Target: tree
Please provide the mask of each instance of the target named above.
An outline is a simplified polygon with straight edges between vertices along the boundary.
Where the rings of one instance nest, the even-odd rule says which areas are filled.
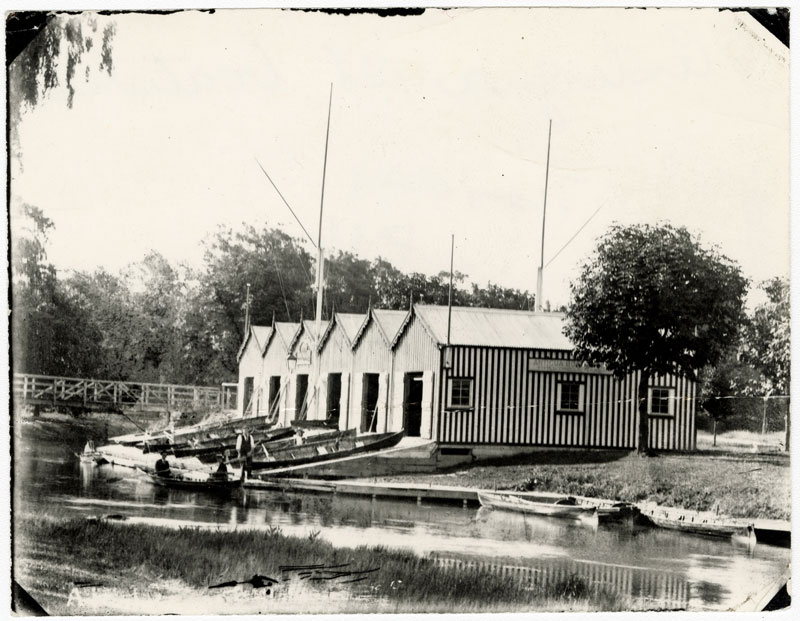
[[[639,430],[638,451],[645,454],[648,449],[648,391],[651,378],[663,374],[680,374],[696,380],[698,370],[716,363],[735,341],[744,319],[743,307],[747,284],[736,264],[715,250],[705,249],[684,227],[674,227],[668,224],[623,226],[615,223],[599,241],[593,255],[583,267],[577,281],[571,284],[571,299],[567,308],[565,333],[575,343],[575,357],[593,364],[603,364],[618,377],[638,371]]]
[[[758,380],[758,372],[749,365],[741,361],[735,351],[731,350],[715,366],[708,366],[701,370],[698,377],[700,385],[698,393],[697,403],[709,416],[713,422],[713,446],[716,446],[717,429],[718,423],[738,416],[742,408],[740,404],[744,401],[748,402],[751,388]]]
[[[744,332],[742,358],[759,371],[761,375],[757,391],[766,398],[774,396],[788,399],[790,388],[790,364],[791,358],[789,281],[776,277],[761,284],[761,288],[767,293],[767,301],[756,308],[752,317],[748,320]],[[790,440],[790,421],[787,407],[785,450],[789,450]]]
[[[91,374],[96,370],[98,361],[97,331],[89,320],[85,309],[68,288],[63,287],[58,280],[55,268],[47,261],[46,247],[48,234],[54,223],[37,207],[20,202],[13,210],[11,220],[15,234],[12,239],[11,266],[11,326],[12,364],[14,371],[41,374]]]

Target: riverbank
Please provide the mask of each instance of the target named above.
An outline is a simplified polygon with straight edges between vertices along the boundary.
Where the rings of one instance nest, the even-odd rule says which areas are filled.
[[[633,502],[654,502],[660,505],[702,511],[717,510],[720,514],[735,517],[789,520],[791,516],[791,470],[788,456],[778,455],[767,458],[743,452],[735,457],[709,454],[666,454],[644,457],[625,452],[588,451],[584,453],[543,451],[534,454],[486,463],[477,462],[454,472],[435,474],[421,474],[381,477],[381,481],[520,491],[543,491]]]
[[[306,538],[285,536],[278,527],[263,531],[186,528],[176,529],[104,520],[46,518],[27,515],[17,518],[15,533],[15,577],[50,614],[159,614],[196,612],[206,614],[407,612],[486,612],[630,610],[633,604],[604,590],[590,587],[584,579],[571,575],[545,588],[536,588],[484,570],[440,566],[434,559],[379,547],[335,547],[312,531]],[[263,585],[248,584],[208,589],[212,585],[248,580],[254,576],[264,576]]]
[[[784,454],[763,455],[749,452],[726,454],[712,452],[697,454],[664,454],[644,458],[626,451],[559,451],[543,450],[529,455],[472,464],[447,473],[382,476],[379,481],[412,483],[503,490],[542,491],[632,502],[653,502],[660,505],[701,511],[716,510],[721,514],[734,517],[788,520],[791,516],[791,473],[789,456]],[[134,422],[120,414],[88,414],[78,417],[63,414],[47,413],[36,419],[15,417],[15,433],[25,436],[26,441],[48,440],[61,442],[69,452],[80,450],[88,437],[100,441],[112,436],[137,430]]]

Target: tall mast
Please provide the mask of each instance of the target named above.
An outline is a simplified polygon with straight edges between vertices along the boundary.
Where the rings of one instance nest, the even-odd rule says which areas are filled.
[[[450,276],[448,294],[448,307],[447,330],[447,338],[445,352],[445,368],[449,369],[452,365],[452,359],[451,361],[452,352],[450,347],[451,331],[452,300],[453,280],[453,268],[454,246],[454,234],[451,234],[451,251],[450,272]]]
[[[321,321],[323,297],[324,269],[324,254],[321,240],[322,230],[324,197],[328,149],[333,86],[331,82],[330,90],[328,118],[327,124],[325,148],[324,154],[322,184],[320,206],[318,231],[317,252],[316,312],[315,317],[315,331],[316,329],[315,345],[318,346],[321,338]],[[316,346],[314,353],[316,356]]]
[[[544,201],[542,223],[541,252],[540,265],[537,272],[536,307],[536,311],[542,311],[542,288],[544,261],[544,252],[545,230],[546,213],[547,193],[549,177],[550,148],[552,125],[552,118],[549,123],[546,173],[544,195]]]

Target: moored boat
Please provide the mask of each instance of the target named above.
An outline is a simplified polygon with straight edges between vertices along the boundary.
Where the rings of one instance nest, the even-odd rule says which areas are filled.
[[[356,430],[348,430],[324,439],[316,439],[323,434],[305,439],[302,445],[291,444],[291,440],[283,441],[286,446],[277,446],[263,445],[257,449],[256,458],[253,462],[253,471],[266,471],[332,460],[359,454],[372,452],[395,446],[404,436],[404,431],[394,432],[356,435]]]
[[[194,456],[205,462],[211,462],[216,461],[216,456],[236,449],[238,433],[219,438],[201,441],[197,440],[171,447],[169,451],[177,457],[185,457]],[[251,431],[252,438],[254,443],[267,443],[288,438],[294,435],[294,429],[290,427],[283,427],[279,428],[257,429]]]
[[[158,486],[189,491],[199,491],[220,494],[226,494],[232,492],[241,487],[241,480],[232,478],[230,474],[220,475],[204,472],[191,472],[160,474],[149,472],[141,468],[136,468],[147,477],[150,482]]]
[[[524,497],[512,494],[503,494],[487,492],[478,492],[478,497],[482,506],[491,508],[543,516],[573,519],[598,520],[598,510],[596,506],[581,505],[574,498],[566,496],[558,498],[544,497]]]
[[[658,527],[690,533],[720,538],[731,538],[755,543],[755,529],[753,524],[743,520],[721,517],[709,512],[699,512],[681,509],[671,509],[654,506],[647,506],[640,508],[642,516],[649,522]]]

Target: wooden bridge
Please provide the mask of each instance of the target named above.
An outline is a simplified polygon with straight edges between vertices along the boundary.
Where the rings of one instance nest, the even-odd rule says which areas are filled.
[[[82,408],[92,410],[110,409],[146,411],[228,410],[236,408],[236,394],[235,385],[225,384],[221,387],[211,387],[73,378],[13,373],[13,398],[16,406]]]

